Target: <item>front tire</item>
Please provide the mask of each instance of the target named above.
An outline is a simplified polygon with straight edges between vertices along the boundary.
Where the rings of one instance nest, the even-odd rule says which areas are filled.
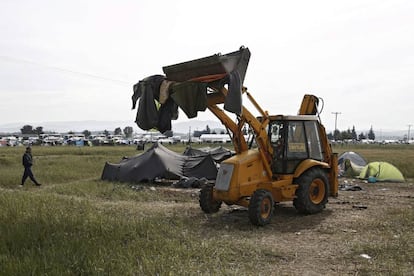
[[[211,185],[206,185],[204,186],[203,186],[200,192],[199,199],[199,203],[201,208],[205,213],[209,214],[218,212],[223,202],[214,200],[213,195],[213,186]]]
[[[294,205],[298,212],[305,214],[312,214],[317,213],[323,210],[328,200],[329,188],[328,183],[328,179],[326,173],[320,168],[311,168],[311,169],[302,174],[296,181],[299,186],[295,193],[296,197],[293,202]]]
[[[256,190],[253,195],[250,199],[248,210],[249,218],[252,224],[259,226],[263,226],[270,223],[273,213],[274,203],[272,195],[269,191],[265,190]]]

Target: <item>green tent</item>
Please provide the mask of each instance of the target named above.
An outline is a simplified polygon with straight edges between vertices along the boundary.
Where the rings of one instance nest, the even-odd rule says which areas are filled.
[[[374,177],[376,181],[404,182],[405,181],[404,177],[400,171],[394,166],[391,164],[387,162],[372,162],[368,164],[367,164],[362,170],[359,176],[359,178],[364,179],[366,179]]]

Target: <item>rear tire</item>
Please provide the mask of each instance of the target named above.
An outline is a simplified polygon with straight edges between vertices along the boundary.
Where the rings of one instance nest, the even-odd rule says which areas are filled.
[[[248,212],[249,218],[252,224],[259,226],[263,226],[270,223],[273,213],[274,207],[274,203],[272,195],[269,191],[260,189],[262,190],[256,190],[250,199],[249,207],[248,208]]]
[[[207,214],[214,213],[218,212],[221,206],[222,202],[214,200],[213,195],[213,186],[211,185],[206,185],[204,186],[203,186],[200,192],[199,199],[199,203],[202,210]]]
[[[327,174],[320,168],[316,167],[310,169],[301,175],[296,181],[299,186],[295,193],[297,197],[293,200],[293,204],[298,211],[299,212],[305,214],[312,214],[317,213],[323,210],[328,200],[329,188]]]

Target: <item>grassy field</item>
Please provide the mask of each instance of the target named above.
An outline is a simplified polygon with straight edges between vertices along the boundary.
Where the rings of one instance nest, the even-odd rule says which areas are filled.
[[[139,190],[128,184],[104,182],[100,178],[105,161],[119,162],[122,156],[131,156],[140,153],[133,147],[33,147],[34,163],[33,171],[43,187],[37,188],[28,180],[24,188],[18,188],[22,174],[21,157],[25,148],[0,148],[0,275],[228,275],[411,275],[414,264],[414,205],[408,195],[412,194],[414,173],[414,146],[359,146],[334,148],[339,153],[350,150],[359,152],[370,161],[387,161],[397,166],[409,180],[399,186],[401,190],[395,193],[395,200],[404,203],[399,206],[381,204],[382,200],[387,201],[387,195],[361,194],[368,199],[378,203],[378,213],[362,213],[351,208],[346,209],[354,219],[343,218],[344,208],[356,200],[355,194],[344,193],[342,199],[334,200],[325,212],[312,216],[298,216],[290,206],[282,206],[277,211],[280,218],[268,226],[259,228],[250,224],[243,210],[226,208],[215,215],[204,215],[198,205],[198,190],[173,189],[166,186],[151,188],[151,184],[141,184]],[[359,253],[366,253],[373,257],[367,261],[360,261]],[[170,147],[177,152],[184,152],[184,145]],[[368,233],[357,238],[353,231]]]

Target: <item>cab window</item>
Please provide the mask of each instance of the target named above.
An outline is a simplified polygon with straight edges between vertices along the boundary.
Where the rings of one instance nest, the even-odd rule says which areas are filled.
[[[288,139],[287,158],[290,159],[306,159],[308,156],[306,142],[305,130],[304,127],[303,122],[299,121],[291,121],[290,123],[289,121],[288,134]]]

